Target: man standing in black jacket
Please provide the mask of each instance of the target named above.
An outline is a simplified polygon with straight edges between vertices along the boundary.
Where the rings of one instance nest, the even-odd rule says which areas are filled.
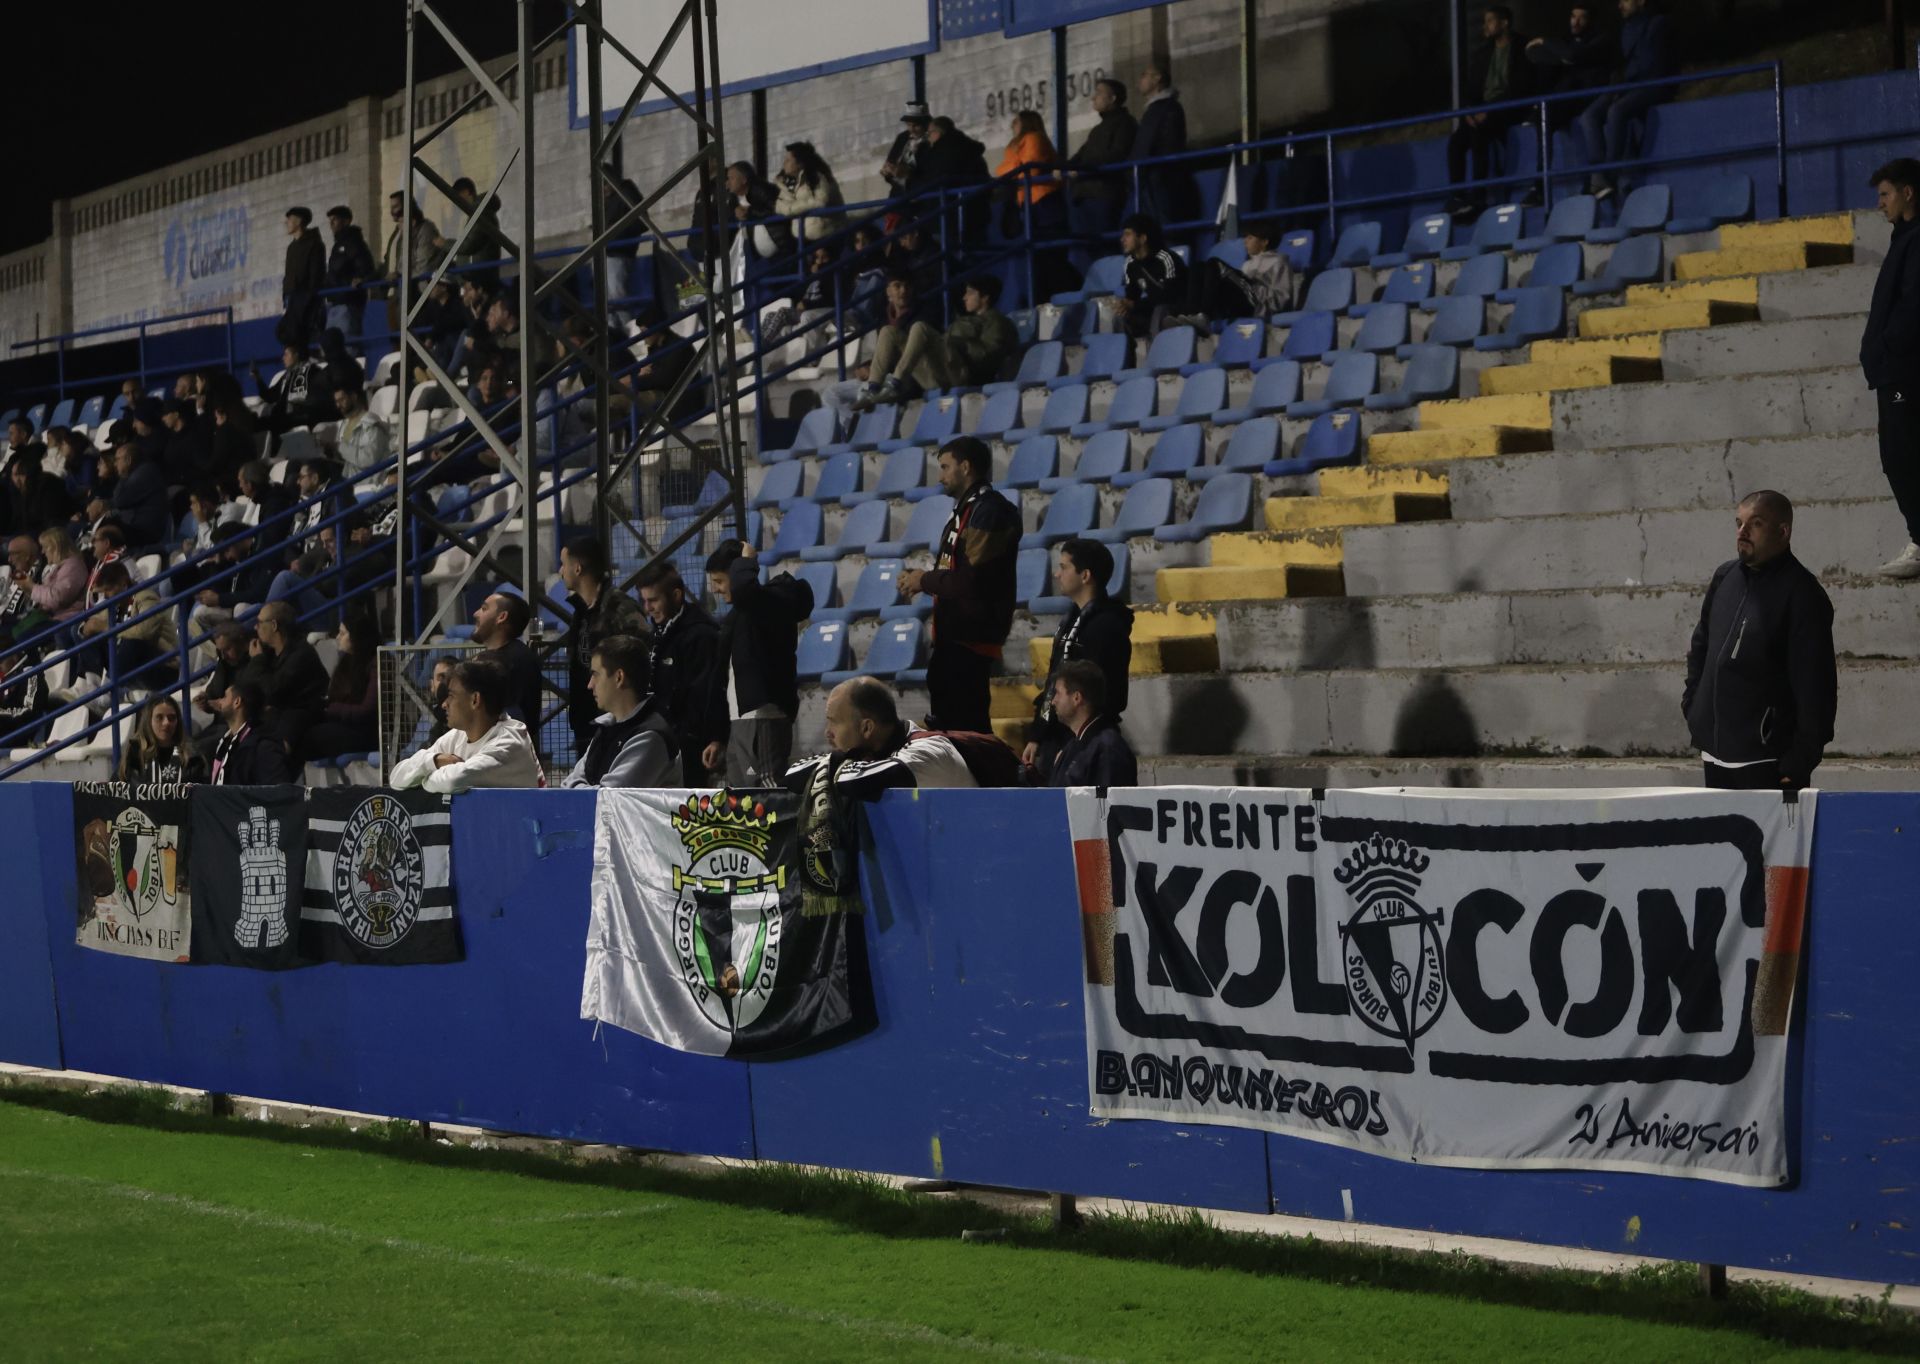
[[[1082,658],[1064,664],[1049,684],[1051,709],[1070,735],[1049,775],[1047,785],[1059,788],[1076,786],[1129,787],[1138,785],[1137,758],[1119,729],[1119,721],[1106,702],[1106,679],[1098,665]]]
[[[1138,131],[1138,123],[1126,108],[1126,87],[1119,80],[1104,78],[1096,82],[1092,103],[1101,120],[1068,162],[1079,170],[1088,172],[1127,160],[1132,154]],[[1079,218],[1077,226],[1083,232],[1106,237],[1116,228],[1129,188],[1124,174],[1082,174],[1073,180],[1071,190]]]
[[[376,268],[370,249],[360,228],[353,224],[351,209],[344,204],[328,209],[327,216],[332,238],[326,269],[326,284],[329,289],[352,288],[354,292],[329,297],[326,312],[327,326],[339,328],[347,337],[358,337],[361,333],[366,294],[360,287],[373,278]]]
[[[1569,8],[1568,35],[1563,41],[1537,37],[1525,43],[1525,55],[1536,69],[1540,88],[1545,93],[1564,94],[1603,86],[1619,57],[1610,34],[1595,26],[1594,3],[1576,3]],[[1579,111],[1579,101],[1569,100],[1548,106],[1549,125],[1554,131],[1570,125]]]
[[[1893,235],[1876,282],[1861,345],[1860,360],[1868,386],[1877,393],[1881,465],[1908,529],[1909,541],[1904,550],[1878,569],[1882,575],[1903,580],[1920,577],[1920,330],[1920,249],[1916,249],[1916,214],[1920,209],[1920,161],[1901,157],[1878,169],[1872,177],[1880,211],[1892,225]]]
[[[473,641],[482,647],[478,657],[492,661],[501,666],[508,680],[507,703],[502,713],[523,723],[537,743],[543,711],[541,669],[538,656],[522,637],[533,615],[526,599],[514,593],[496,592],[488,595],[473,614]]]
[[[572,613],[567,641],[570,666],[569,720],[579,751],[584,751],[595,735],[595,721],[602,711],[592,695],[590,679],[592,652],[601,640],[618,634],[646,639],[648,628],[637,603],[616,589],[610,580],[610,565],[605,546],[589,535],[570,540],[561,550],[561,580],[568,593],[567,603]]]
[[[263,726],[291,752],[298,752],[306,731],[323,716],[328,699],[329,679],[326,669],[296,621],[293,603],[282,600],[262,605],[255,624],[266,672],[264,684],[267,705]]]
[[[1702,752],[1707,786],[1724,789],[1796,789],[1806,786],[1834,732],[1837,686],[1831,602],[1818,580],[1791,554],[1792,504],[1781,493],[1767,489],[1747,495],[1736,509],[1736,557],[1715,571],[1691,643],[1682,705],[1693,742]]]
[[[1107,586],[1114,569],[1111,550],[1099,543],[1075,537],[1062,544],[1054,577],[1057,592],[1073,603],[1056,631],[1046,677],[1036,699],[1022,760],[1046,781],[1060,751],[1072,736],[1072,728],[1054,711],[1054,683],[1067,663],[1085,660],[1098,668],[1103,679],[1101,712],[1117,723],[1127,707],[1133,614],[1129,607],[1109,596]]]
[[[1537,68],[1522,56],[1528,41],[1514,32],[1512,11],[1504,3],[1485,6],[1482,15],[1483,44],[1473,53],[1461,92],[1467,104],[1496,103],[1533,94]],[[1485,180],[1491,173],[1490,152],[1505,145],[1507,131],[1527,116],[1527,110],[1509,110],[1465,115],[1459,119],[1447,142],[1449,183],[1458,187],[1471,175],[1474,180]],[[1486,201],[1484,186],[1467,190],[1456,188],[1449,200],[1450,212],[1466,213]]]
[[[711,677],[719,651],[720,627],[710,614],[688,596],[684,583],[672,565],[662,562],[644,572],[637,584],[643,610],[654,627],[650,655],[651,695],[670,725],[679,755],[682,779],[688,787],[704,786],[707,780],[701,752],[709,736],[726,732],[728,725],[724,696]]]
[[[991,452],[979,439],[962,435],[942,446],[938,462],[941,488],[956,504],[939,542],[933,569],[904,571],[898,580],[901,598],[909,601],[923,591],[933,596],[932,649],[928,671],[930,729],[991,733],[991,673],[1010,630],[1016,595],[1015,560],[1023,523],[1019,509],[991,485]]]
[[[1188,150],[1185,112],[1163,62],[1154,61],[1143,70],[1137,85],[1144,102],[1138,121],[1130,159],[1137,160],[1177,155]],[[1168,224],[1188,216],[1191,180],[1182,181],[1182,171],[1171,165],[1143,168],[1139,173],[1140,195],[1135,209]]]
[[[791,757],[794,719],[798,706],[796,655],[799,628],[813,610],[812,588],[783,571],[762,585],[753,548],[738,540],[726,540],[710,555],[705,568],[714,596],[732,606],[721,628],[718,663],[710,674],[730,721],[723,732],[709,731],[701,759],[708,771],[724,769],[728,787],[774,786],[783,782]],[[715,723],[724,710],[710,700],[707,712]]]
[[[319,292],[326,284],[326,249],[318,232],[311,228],[312,212],[307,207],[297,206],[286,211],[285,220],[288,238],[283,285],[284,312],[275,334],[283,346],[305,350],[320,322]]]

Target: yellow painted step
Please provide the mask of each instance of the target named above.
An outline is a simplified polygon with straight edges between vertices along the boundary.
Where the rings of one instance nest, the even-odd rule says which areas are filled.
[[[1617,383],[1639,382],[1658,379],[1661,373],[1659,360],[1616,356],[1605,356],[1588,359],[1562,362],[1537,361],[1525,364],[1498,366],[1482,371],[1479,381],[1482,394],[1542,393],[1607,386]]]
[[[1843,213],[1751,223],[1729,224],[1718,229],[1721,248],[1807,243],[1825,243],[1851,246],[1855,239],[1852,213]]]
[[[1403,492],[1445,497],[1449,491],[1449,481],[1445,473],[1416,468],[1360,466],[1324,469],[1318,475],[1319,492],[1324,496],[1351,496],[1381,492]]]
[[[1716,301],[1757,306],[1759,279],[1753,276],[1734,276],[1722,278],[1662,284],[1646,284],[1630,286],[1624,300],[1628,306],[1682,302]]]
[[[1707,300],[1590,310],[1579,317],[1579,330],[1583,337],[1693,329],[1757,319],[1757,308],[1748,305]]]
[[[1217,620],[1214,614],[1207,611],[1173,608],[1161,605],[1148,605],[1135,608],[1131,638],[1136,645],[1145,640],[1159,640],[1213,636],[1217,630]]]
[[[1026,742],[1026,729],[1032,717],[1030,710],[1026,715],[1020,718],[1003,717],[992,717],[991,723],[994,734],[1018,754],[1023,749]]]
[[[1282,534],[1260,533],[1227,533],[1212,537],[1210,543],[1210,566],[1217,568],[1273,568],[1290,566],[1339,567],[1344,559],[1339,529],[1324,529]],[[1161,595],[1162,603],[1170,600]]]
[[[1444,519],[1449,512],[1446,497],[1393,492],[1372,492],[1345,496],[1274,497],[1266,500],[1265,521],[1269,530],[1280,531],[1365,525],[1383,525],[1416,520]]]
[[[1418,426],[1421,431],[1464,428],[1481,429],[1498,427],[1549,430],[1551,426],[1551,404],[1549,395],[1543,394],[1517,394],[1422,402],[1418,408]]]
[[[1531,362],[1548,364],[1587,363],[1617,356],[1658,361],[1661,357],[1661,337],[1657,334],[1630,334],[1618,336],[1587,339],[1547,339],[1532,343],[1529,353]]]
[[[1335,596],[1344,595],[1344,576],[1338,566],[1287,565],[1276,567],[1204,567],[1160,569],[1156,575],[1156,597],[1163,603],[1196,601],[1272,600],[1313,596]]]
[[[1218,642],[1212,615],[1202,613],[1209,626],[1205,633],[1185,636],[1134,637],[1129,669],[1130,675],[1217,671],[1219,664]],[[1053,636],[1037,636],[1030,640],[1030,669],[1036,679],[1045,677],[1051,657]],[[1138,623],[1143,612],[1136,612]]]
[[[1449,428],[1380,433],[1369,438],[1367,452],[1369,462],[1377,464],[1404,464],[1463,459],[1548,450],[1552,448],[1551,430],[1502,426],[1477,428]]]
[[[1784,242],[1770,245],[1745,246],[1681,254],[1674,259],[1674,276],[1677,281],[1703,280],[1723,277],[1794,271],[1851,263],[1853,246],[1818,242]]]
[[[990,697],[990,715],[994,720],[1031,718],[1033,701],[1038,693],[1038,686],[1030,682],[1011,679],[997,678],[993,680]]]

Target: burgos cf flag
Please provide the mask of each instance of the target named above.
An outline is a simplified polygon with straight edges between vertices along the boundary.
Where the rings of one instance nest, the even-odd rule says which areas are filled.
[[[174,962],[189,961],[192,917],[187,880],[188,809],[186,788],[133,786],[108,783],[75,783],[73,802],[79,893],[76,941],[81,946],[111,953]]]
[[[601,789],[598,798],[591,914],[581,1017],[611,1024],[679,1050],[709,1055],[755,1056],[807,1046],[856,1022],[865,993],[862,925],[843,898],[809,893],[812,871],[802,858],[801,799],[785,791],[698,794],[637,789]]]

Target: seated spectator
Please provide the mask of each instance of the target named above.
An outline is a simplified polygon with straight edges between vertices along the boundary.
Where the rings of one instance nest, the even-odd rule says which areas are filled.
[[[1594,21],[1595,0],[1570,6],[1566,39],[1535,38],[1526,43],[1525,54],[1538,70],[1538,85],[1548,93],[1567,94],[1604,85],[1618,57],[1611,36],[1597,27]],[[1563,101],[1548,105],[1549,129],[1557,130],[1570,124],[1579,111],[1578,101]]]
[[[911,282],[915,296],[922,299],[937,296],[942,280],[942,256],[937,242],[919,226],[902,227],[888,242],[885,249],[885,266],[888,278],[905,277]]]
[[[1077,537],[1061,545],[1054,575],[1055,591],[1072,603],[1056,632],[1049,660],[1047,676],[1037,696],[1022,758],[1046,782],[1059,752],[1073,733],[1054,711],[1052,681],[1068,662],[1088,660],[1099,668],[1105,680],[1102,703],[1116,720],[1124,713],[1128,700],[1133,614],[1131,608],[1112,597],[1106,589],[1114,571],[1113,555],[1106,545]]]
[[[1650,12],[1646,0],[1618,0],[1622,22],[1618,33],[1616,55],[1618,65],[1611,74],[1611,83],[1626,83],[1656,79],[1676,74],[1679,65],[1667,16]],[[1652,107],[1673,97],[1675,87],[1658,87],[1598,96],[1578,117],[1589,164],[1611,163],[1625,159],[1631,150],[1630,138],[1633,128]],[[1590,191],[1603,200],[1615,192],[1617,172],[1597,170],[1590,178]]]
[[[390,780],[395,790],[419,787],[436,794],[454,794],[478,787],[538,787],[546,785],[539,761],[526,727],[504,714],[507,681],[504,672],[496,665],[479,659],[457,662],[449,675],[445,706],[450,729],[429,747],[395,765]]]
[[[1137,759],[1120,731],[1118,718],[1108,710],[1106,699],[1106,676],[1099,665],[1085,658],[1065,662],[1052,677],[1051,706],[1055,718],[1071,734],[1051,768],[1048,785],[1054,787],[1130,787],[1138,785]]]
[[[178,639],[173,610],[154,611],[132,625],[126,623],[160,605],[161,595],[155,586],[145,585],[117,604],[83,616],[76,631],[77,641],[100,640],[111,629],[116,630],[110,654],[104,640],[95,649],[75,656],[73,671],[77,674],[107,673],[109,661],[121,684],[151,686],[141,680],[143,669],[177,650]],[[123,558],[104,565],[96,581],[103,601],[125,594],[136,586]]]
[[[127,441],[116,448],[113,456],[116,479],[109,501],[103,503],[98,498],[88,509],[91,516],[111,515],[126,528],[130,545],[142,550],[163,545],[171,518],[166,476],[159,466],[146,458],[137,442]]]
[[[261,683],[249,677],[230,682],[223,707],[226,727],[213,748],[210,780],[212,784],[247,786],[292,784],[298,779],[283,742],[255,722],[266,706]]]
[[[337,539],[334,526],[323,526],[317,533],[321,553],[329,565],[341,564],[341,590],[350,595],[377,581],[392,582],[395,566],[391,545],[377,545],[373,522],[363,511],[349,514],[341,524],[346,528],[346,547],[343,555],[336,551]]]
[[[227,622],[217,626],[210,641],[214,661],[206,685],[192,696],[191,702],[196,712],[218,719],[222,723],[214,728],[202,730],[191,742],[202,758],[210,760],[214,746],[222,732],[233,683],[243,679],[259,683],[262,676],[252,629],[235,623]]]
[[[500,204],[497,196],[490,195],[482,202],[473,179],[462,176],[451,185],[453,203],[466,217],[465,244],[454,256],[454,266],[465,276],[470,276],[489,292],[497,290],[500,284],[499,270],[490,266],[502,256],[501,235],[498,222]],[[442,254],[453,249],[454,241],[436,236],[434,247]]]
[[[143,456],[150,462],[158,464],[162,461],[166,445],[165,406],[158,398],[142,398],[131,410],[129,419],[130,431],[116,431],[112,449],[130,439],[138,446]]]
[[[808,257],[807,272],[789,301],[770,304],[761,316],[761,335],[764,343],[773,344],[790,335],[832,319],[835,311],[835,254],[832,246],[823,244],[813,247]],[[828,338],[824,328],[809,339],[810,350],[824,347]]]
[[[50,471],[61,477],[72,505],[83,506],[90,501],[98,456],[98,452],[86,437],[71,428],[59,427],[50,432],[49,453],[55,462]]]
[[[1072,182],[1072,197],[1079,212],[1080,230],[1103,236],[1115,230],[1130,189],[1129,179],[1122,173],[1098,174],[1100,168],[1124,162],[1131,157],[1138,124],[1126,107],[1127,93],[1123,82],[1106,77],[1096,81],[1092,104],[1101,121],[1068,161],[1079,173]]]
[[[325,283],[329,291],[350,290],[344,293],[331,292],[326,300],[325,326],[353,336],[361,335],[366,294],[361,287],[375,276],[376,268],[370,249],[360,228],[353,223],[351,208],[345,205],[337,205],[327,210],[327,220],[332,239],[326,262]]]
[[[89,577],[89,566],[76,549],[68,533],[63,527],[55,526],[42,532],[37,540],[46,562],[30,591],[34,605],[57,620],[69,620],[84,607]]]
[[[508,680],[505,714],[537,730],[542,712],[542,678],[539,658],[522,637],[533,616],[527,600],[514,593],[495,592],[487,596],[473,614],[473,640],[480,648],[479,657],[500,666]]]
[[[826,733],[832,753],[798,763],[788,771],[785,785],[802,793],[823,782],[833,797],[875,800],[887,790],[898,788],[971,788],[981,785],[954,736],[923,730],[900,718],[893,692],[873,677],[859,677],[840,684],[829,693],[826,705]],[[1007,767],[1017,771],[1017,761],[1007,752]],[[968,736],[961,739],[971,741],[983,738],[998,743],[992,736]]]
[[[678,749],[671,726],[648,691],[648,650],[643,641],[627,635],[605,637],[594,649],[589,677],[593,699],[603,712],[594,721],[594,733],[582,756],[564,780],[564,787],[671,787],[682,780]]]
[[[969,280],[962,294],[962,312],[944,336],[927,321],[914,320],[904,333],[894,324],[880,330],[869,375],[878,379],[850,404],[856,410],[867,410],[880,403],[898,403],[932,389],[944,389],[958,385],[976,386],[997,380],[1003,365],[1018,348],[1018,334],[1012,323],[994,307],[1001,286],[997,277],[984,275]]]
[[[326,701],[320,718],[306,733],[298,752],[302,763],[374,751],[379,749],[378,721],[377,658],[379,638],[371,617],[363,612],[348,612],[335,635],[339,654],[326,690]]]
[[[793,221],[802,241],[812,242],[839,232],[845,223],[842,216],[819,211],[843,205],[844,201],[840,188],[830,169],[810,142],[795,142],[785,146],[783,162],[778,175],[774,211]]]
[[[173,696],[152,697],[141,710],[134,733],[123,748],[116,781],[133,784],[159,786],[177,786],[206,780],[207,770],[204,758],[187,744],[179,702]]]
[[[118,560],[127,553],[127,537],[125,529],[117,520],[102,519],[93,529],[90,541],[92,562],[87,584],[85,604],[91,606],[104,599],[98,588],[98,579],[107,564]]]
[[[265,672],[264,685],[267,707],[263,721],[292,753],[299,751],[305,735],[321,718],[327,703],[330,680],[314,646],[309,643],[292,603],[272,600],[262,606],[254,624]]]
[[[878,230],[869,224],[855,229],[845,271],[845,336],[855,336],[878,325],[887,306],[885,255]]]
[[[28,453],[37,453],[44,458],[46,446],[35,438],[32,422],[22,414],[9,420],[7,431],[7,445],[5,453],[5,467],[10,469],[17,460]]]
[[[1277,249],[1279,231],[1267,223],[1249,222],[1243,226],[1242,238],[1246,253],[1245,264],[1237,268],[1212,258],[1190,273],[1190,292],[1186,307],[1188,315],[1201,325],[1241,318],[1263,317],[1292,308],[1295,282],[1291,264]]]
[[[894,191],[897,196],[909,195],[917,191],[923,178],[918,171],[918,162],[928,146],[928,135],[931,119],[927,105],[918,101],[909,101],[901,118],[902,129],[892,144],[880,170],[881,177]]]
[[[522,333],[517,301],[503,292],[493,297],[487,308],[485,347],[491,363],[504,366],[513,376],[518,376],[522,343]]]
[[[210,473],[220,488],[229,495],[237,491],[238,471],[256,457],[254,442],[255,422],[250,411],[238,396],[224,396],[212,400],[213,428],[211,435]]]
[[[242,466],[238,476],[238,487],[245,506],[244,520],[250,525],[270,524],[293,506],[293,495],[287,488],[272,481],[269,463],[263,460],[253,460]],[[276,537],[284,532],[284,525],[274,531]]]
[[[202,585],[195,597],[196,604],[189,617],[189,635],[195,638],[205,635],[216,626],[269,600],[277,571],[267,558],[256,558],[252,530],[245,523],[229,521],[216,528],[214,538],[221,551],[218,561],[202,576]]]
[[[1528,41],[1514,30],[1512,9],[1502,3],[1485,5],[1481,15],[1483,43],[1473,51],[1460,94],[1468,104],[1491,104],[1532,95],[1538,70],[1520,57]],[[1530,116],[1525,108],[1467,114],[1459,118],[1447,141],[1449,183],[1460,187],[1471,176],[1476,182],[1492,175],[1491,153],[1504,148],[1508,131]],[[1448,199],[1448,210],[1458,216],[1471,213],[1487,201],[1488,188],[1479,186],[1455,189]],[[1496,195],[1505,196],[1504,187]]]
[[[170,401],[165,407],[161,420],[165,436],[159,461],[170,486],[184,486],[208,475],[211,469],[212,450],[209,432],[199,425],[193,400]]]
[[[645,362],[620,382],[627,391],[627,410],[638,410],[643,419],[657,411],[666,400],[680,378],[694,362],[695,350],[691,343],[673,333],[664,326],[657,326],[647,333],[643,341]]]
[[[29,589],[38,582],[42,566],[40,548],[37,539],[31,535],[17,535],[8,541],[7,553],[8,573],[13,584],[24,589]]]
[[[4,512],[0,519],[0,531],[30,538],[51,527],[65,525],[73,509],[62,478],[43,471],[39,452],[31,448],[17,455],[10,463],[0,505]]]
[[[324,379],[320,392],[327,403],[330,411],[334,411],[331,400],[333,392],[341,386],[364,387],[365,371],[360,362],[347,349],[345,335],[339,328],[329,327],[322,333],[320,361],[325,370]]]
[[[250,374],[265,403],[259,426],[269,433],[267,452],[270,456],[277,447],[278,438],[294,428],[334,420],[336,416],[327,382],[327,366],[308,354],[304,346],[289,345],[282,352],[284,371],[270,384],[264,382],[258,363],[250,365]],[[254,457],[249,447],[248,458]]]
[[[334,512],[333,499],[322,496],[334,483],[335,466],[326,459],[314,457],[299,461],[295,475],[296,501],[288,505],[308,504],[294,511],[291,522],[286,529],[286,558],[290,562],[319,547],[317,535],[318,524]]]
[[[331,558],[317,546],[295,558],[287,567],[276,572],[268,589],[265,602],[289,602],[306,628],[330,628],[338,618],[338,612],[331,606],[327,585],[322,581],[333,566]]]
[[[1184,305],[1187,295],[1187,270],[1180,256],[1164,245],[1159,222],[1144,214],[1133,214],[1123,222],[1120,239],[1121,253],[1126,257],[1123,294],[1113,305],[1128,334],[1139,340],[1155,334],[1165,323],[1168,314]]]

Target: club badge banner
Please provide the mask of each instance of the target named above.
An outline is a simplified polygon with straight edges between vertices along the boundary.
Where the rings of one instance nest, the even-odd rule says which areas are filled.
[[[301,952],[313,960],[375,965],[443,964],[464,960],[452,885],[452,826],[449,797],[416,790],[400,791],[342,787],[309,790],[303,893],[301,900]]]
[[[74,783],[73,820],[79,864],[76,944],[95,950],[158,961],[186,962],[191,952],[191,900],[188,884],[188,804],[186,788],[138,786],[116,783]]]
[[[1805,912],[1816,797],[1806,791],[1791,805],[1770,792],[1585,791],[1516,793],[1158,789],[1068,792],[1085,951],[1090,1113],[1256,1128],[1425,1163],[1494,1168],[1626,1169],[1768,1187],[1788,1181],[1785,1091],[1787,1036]]]
[[[284,970],[303,965],[298,938],[301,890],[307,848],[306,791],[300,786],[252,787],[199,785],[192,788],[192,876],[197,891],[193,903],[193,960],[197,963]]]

